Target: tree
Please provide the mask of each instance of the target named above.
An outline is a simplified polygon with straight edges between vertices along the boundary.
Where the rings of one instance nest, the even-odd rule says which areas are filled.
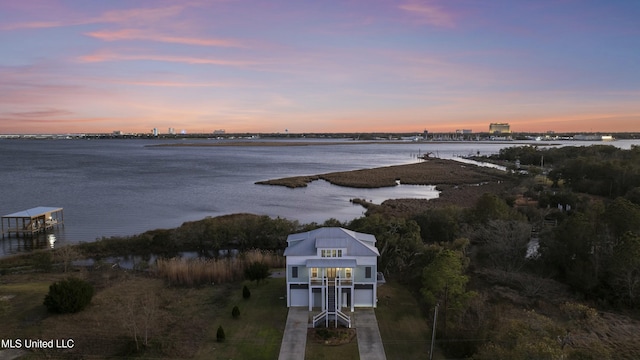
[[[428,265],[424,269],[422,274],[423,284],[421,293],[425,302],[429,308],[433,308],[436,304],[440,304],[443,314],[442,319],[444,323],[442,334],[446,337],[446,329],[447,319],[457,313],[462,311],[470,298],[475,294],[471,292],[467,292],[466,285],[468,281],[468,277],[464,275],[464,266],[463,255],[459,252],[447,249],[444,249],[436,255],[435,259]]]
[[[55,250],[55,255],[59,256],[63,264],[63,272],[67,272],[70,266],[72,261],[77,258],[81,255],[79,251],[77,251],[75,247],[70,245],[67,245]]]
[[[455,240],[460,234],[462,211],[458,208],[452,206],[439,209],[433,209],[417,216],[414,219],[420,227],[420,234],[424,242],[449,242]]]
[[[480,251],[481,255],[494,267],[508,272],[519,270],[526,262],[527,247],[531,237],[531,227],[528,223],[519,221],[491,220],[485,225],[481,225],[476,232],[476,240],[482,244]]]
[[[353,220],[348,227],[352,230],[376,235],[376,245],[380,252],[379,269],[387,274],[392,273],[410,276],[415,273],[412,269],[415,263],[417,256],[421,252],[423,244],[420,237],[420,228],[415,221],[401,218],[392,218],[384,217],[378,213],[373,215],[364,217]]]
[[[152,332],[155,327],[158,316],[158,307],[155,294],[128,294],[123,300],[121,316],[123,324],[130,332],[136,345],[136,350],[139,350],[141,341],[143,346],[148,347],[150,343]]]
[[[258,286],[260,281],[266,279],[270,274],[268,265],[260,262],[254,262],[248,266],[245,270],[245,276],[248,280],[257,282]]]
[[[612,288],[616,290],[623,300],[633,306],[638,305],[640,298],[640,235],[629,232],[622,237],[620,242],[614,250],[614,257],[616,260],[612,264],[610,272]]]
[[[251,295],[251,293],[247,286],[245,285],[244,284],[243,291],[243,298],[245,299],[249,299]]]
[[[477,201],[471,212],[471,218],[477,223],[484,223],[490,220],[494,220],[501,219],[506,220],[514,217],[514,213],[508,205],[506,201],[494,194],[484,193]]]
[[[49,292],[45,297],[44,304],[50,312],[64,313],[74,313],[82,310],[90,303],[94,292],[93,286],[89,283],[83,280],[75,278],[70,278],[53,283],[49,288]]]
[[[238,306],[234,306],[232,310],[232,317],[235,319],[239,318],[240,314],[240,310],[239,310]]]
[[[640,206],[622,197],[618,197],[606,207],[604,217],[616,236],[619,237],[630,231],[635,233],[640,234]]]
[[[596,203],[589,207],[589,213],[576,212],[561,223],[551,232],[543,233],[540,240],[539,253],[551,272],[555,272],[570,285],[582,291],[590,291],[599,285],[605,269],[605,265],[610,257],[611,247],[611,238],[601,227],[601,208]]]

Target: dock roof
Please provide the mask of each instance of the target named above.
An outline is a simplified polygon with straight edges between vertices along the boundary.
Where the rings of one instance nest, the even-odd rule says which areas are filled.
[[[62,211],[64,208],[56,207],[49,207],[39,206],[41,207],[36,207],[22,211],[2,216],[2,218],[31,218],[41,216],[47,213]]]

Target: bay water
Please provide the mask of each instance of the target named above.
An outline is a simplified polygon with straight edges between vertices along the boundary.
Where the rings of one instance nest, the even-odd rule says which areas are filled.
[[[64,207],[64,224],[48,234],[32,238],[6,237],[0,241],[0,256],[37,248],[92,241],[102,237],[134,235],[152,229],[177,227],[184,222],[233,213],[250,213],[297,220],[302,223],[323,222],[331,217],[345,222],[363,215],[364,208],[351,204],[350,199],[361,198],[378,203],[391,198],[434,198],[439,195],[433,186],[402,185],[379,189],[355,189],[332,185],[324,181],[313,181],[308,187],[293,189],[277,186],[256,185],[257,181],[293,176],[309,175],[411,163],[419,161],[418,156],[430,152],[441,158],[454,158],[470,155],[488,155],[496,153],[505,146],[515,146],[523,143],[463,142],[440,143],[418,142],[394,143],[354,143],[345,140],[344,144],[324,144],[297,146],[154,146],[169,143],[205,143],[225,140],[156,140],[123,139],[85,140],[24,140],[0,139],[0,216],[39,206]]]

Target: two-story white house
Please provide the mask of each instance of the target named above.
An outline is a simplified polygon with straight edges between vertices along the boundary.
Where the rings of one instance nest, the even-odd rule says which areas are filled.
[[[284,254],[286,258],[287,307],[308,307],[309,311],[320,311],[313,319],[314,326],[324,320],[327,327],[330,321],[335,321],[336,326],[340,323],[350,327],[351,323],[350,317],[344,311],[353,312],[355,307],[376,307],[377,293],[377,260],[380,254],[375,245],[376,240],[373,235],[360,233],[337,227],[326,227],[307,232],[288,235],[287,244]]]

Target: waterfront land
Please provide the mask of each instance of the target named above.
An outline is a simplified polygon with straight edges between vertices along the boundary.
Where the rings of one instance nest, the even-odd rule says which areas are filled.
[[[617,288],[578,287],[581,275],[593,273],[591,263],[584,261],[584,267],[570,268],[565,278],[545,269],[554,258],[544,261],[525,259],[522,244],[526,245],[533,235],[532,227],[524,227],[524,238],[516,231],[524,224],[545,224],[548,240],[555,231],[569,239],[559,238],[561,246],[581,246],[570,241],[578,236],[587,237],[595,232],[589,226],[636,214],[633,204],[619,201],[626,211],[615,213],[620,206],[604,207],[602,196],[563,194],[562,201],[572,201],[575,208],[604,211],[589,218],[573,218],[554,206],[541,206],[545,191],[554,196],[567,189],[548,188],[552,182],[529,176],[524,184],[517,175],[439,158],[415,164],[265,181],[264,184],[294,187],[321,179],[343,186],[394,186],[399,183],[436,185],[442,191],[440,198],[431,200],[397,199],[378,205],[355,199],[370,209],[366,217],[347,224],[327,223],[375,234],[381,251],[380,268],[389,272],[388,283],[379,289],[378,322],[388,358],[425,358],[428,350],[432,309],[427,305],[422,287],[429,284],[423,277],[438,253],[454,253],[468,265],[462,276],[468,277],[469,302],[461,315],[453,316],[454,308],[441,307],[437,347],[451,354],[466,348],[463,354],[448,356],[455,358],[493,359],[502,358],[639,359],[640,345],[636,340],[640,325],[638,309],[608,295]],[[77,347],[69,353],[82,357],[101,355],[176,358],[275,358],[285,321],[284,278],[275,278],[259,285],[238,279],[226,283],[205,281],[194,287],[170,283],[145,261],[133,270],[118,269],[102,262],[89,267],[65,266],[71,256],[63,248],[0,261],[0,316],[2,338],[77,338]],[[78,246],[75,257],[88,257],[135,254],[165,251],[168,258],[181,251],[203,251],[234,248],[242,251],[255,248],[283,250],[286,234],[328,224],[301,225],[281,219],[242,214],[186,223],[177,229],[157,230],[127,239],[112,239]],[[50,315],[41,304],[49,283],[68,276],[70,272],[95,284],[97,292],[91,305],[81,313],[70,315]],[[136,349],[130,314],[133,309],[139,314],[148,314],[152,324],[149,344]],[[318,358],[340,359],[341,349],[333,348],[324,352],[322,344],[308,344]],[[622,268],[603,262],[597,264],[610,267],[607,277],[639,264],[630,257]],[[559,265],[576,263],[576,256],[591,256],[590,248],[583,252],[569,252],[565,261],[557,255]],[[227,342],[217,343],[215,331],[222,324],[227,334]],[[247,302],[241,298],[242,285],[248,285],[253,295]],[[39,350],[31,358],[47,358],[57,353]],[[240,320],[231,318],[232,306],[241,306]],[[455,295],[447,286],[447,297]],[[444,270],[436,276],[450,276]],[[624,226],[638,224],[625,220]]]

